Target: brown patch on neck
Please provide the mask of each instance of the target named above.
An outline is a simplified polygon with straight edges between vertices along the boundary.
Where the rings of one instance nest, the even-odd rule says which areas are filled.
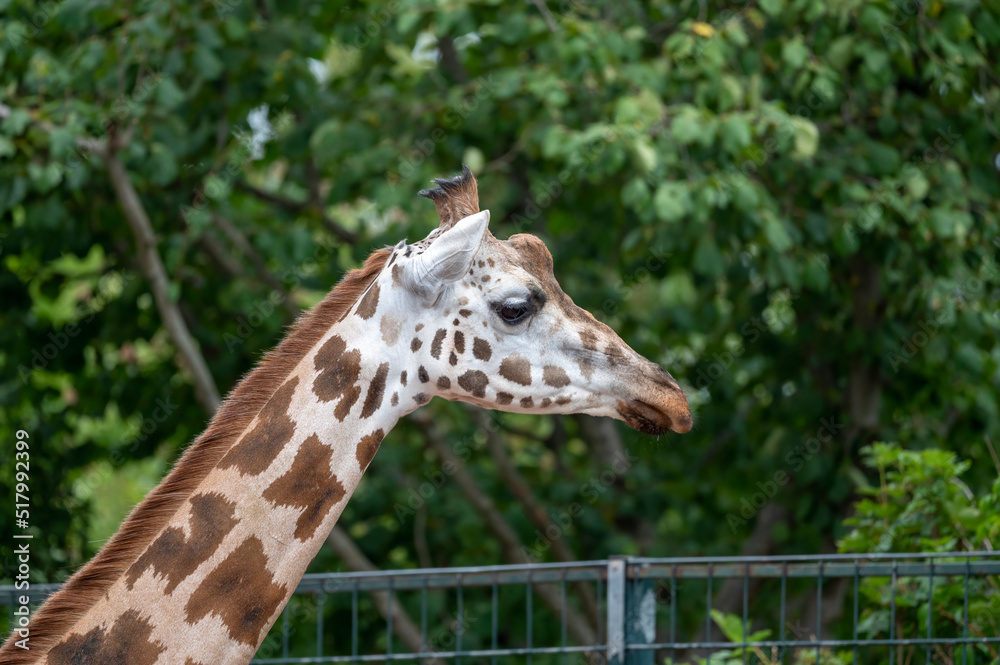
[[[419,195],[433,200],[437,209],[441,221],[440,228],[445,231],[462,219],[479,212],[479,204],[477,184],[475,178],[468,167],[464,166],[462,174],[450,179],[436,179],[432,181],[437,187],[420,191]]]
[[[490,345],[487,341],[475,336],[473,344],[473,354],[478,360],[489,361],[492,355],[492,350]]]
[[[328,513],[345,496],[345,489],[330,469],[334,449],[322,443],[316,434],[312,434],[300,447],[289,471],[274,481],[263,493],[263,498],[278,506],[286,506],[304,509],[296,523],[295,537],[304,542],[311,538]]]
[[[392,250],[384,249],[373,252],[362,268],[350,271],[322,302],[299,318],[281,343],[266,354],[256,368],[242,379],[219,408],[206,429],[189,447],[170,473],[132,512],[117,532],[92,560],[71,577],[32,617],[32,650],[26,651],[13,646],[14,635],[10,636],[0,651],[0,660],[7,665],[28,665],[41,659],[132,565],[235,442],[278,389],[303,357],[313,348],[344,313],[348,311],[384,267]]]
[[[73,635],[53,648],[48,654],[48,665],[115,665],[127,663],[131,665],[153,665],[166,647],[149,639],[152,633],[152,625],[135,610],[128,610],[119,616],[107,632],[97,627],[86,633]]]
[[[228,630],[229,637],[238,642],[256,647],[260,640],[262,628],[284,599],[286,592],[286,586],[274,582],[273,576],[267,568],[267,559],[261,542],[256,536],[251,536],[232,552],[205,579],[192,595],[185,608],[187,622],[191,625],[211,613],[220,617]]]
[[[368,418],[374,414],[382,404],[389,368],[389,362],[383,362],[377,369],[375,375],[372,380],[362,409],[361,416],[362,419]]]
[[[219,463],[219,467],[223,469],[237,467],[242,474],[257,475],[266,470],[282,448],[290,442],[295,430],[295,422],[287,415],[299,377],[293,377],[278,389],[260,412],[257,424],[238,444],[231,448]]]
[[[186,536],[182,527],[172,527],[165,530],[126,572],[127,585],[130,590],[140,576],[149,568],[168,579],[164,591],[167,595],[171,594],[177,585],[212,555],[225,537],[237,524],[235,517],[235,504],[216,494],[198,494],[191,499],[190,536]]]
[[[376,313],[379,300],[380,290],[378,283],[372,284],[360,302],[357,309],[357,314],[364,320],[370,319]]]
[[[323,402],[339,401],[334,414],[340,421],[344,420],[359,397],[361,389],[357,383],[360,376],[361,351],[357,349],[348,350],[346,342],[338,335],[333,335],[323,345],[314,358],[314,367],[319,374],[313,380],[313,392]]]
[[[431,354],[435,359],[439,359],[442,350],[443,342],[447,334],[446,329],[439,329],[435,334],[431,346]]]
[[[362,438],[356,450],[356,457],[358,461],[360,470],[364,472],[378,450],[381,442],[384,437],[384,431],[380,428]]]

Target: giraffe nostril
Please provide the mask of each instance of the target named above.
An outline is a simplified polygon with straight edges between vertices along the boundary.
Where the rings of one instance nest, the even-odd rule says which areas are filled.
[[[645,362],[643,369],[643,375],[652,383],[661,388],[674,392],[682,392],[680,385],[670,373],[659,365],[644,358]]]
[[[672,430],[681,434],[689,432],[693,426],[693,419],[690,412],[678,414],[674,416]]]

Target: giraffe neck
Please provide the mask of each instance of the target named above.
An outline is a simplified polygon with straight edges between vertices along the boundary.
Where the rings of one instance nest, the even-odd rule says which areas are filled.
[[[112,637],[115,624],[125,617],[147,634],[142,642],[160,663],[248,663],[337,521],[382,440],[410,404],[415,406],[416,385],[403,386],[389,382],[390,371],[397,380],[404,372],[401,359],[377,346],[365,348],[372,331],[352,318],[334,327],[299,363],[228,452],[191,493],[190,497],[103,599],[72,629],[77,639],[64,642],[66,654],[87,643],[90,635]],[[182,619],[186,634],[176,630]],[[400,389],[407,399],[399,406]],[[50,655],[49,664],[62,665]],[[391,393],[398,395],[393,407]]]
[[[373,256],[359,275],[349,275],[231,394],[210,425],[163,482],[140,505],[93,561],[78,572],[35,616],[32,651],[17,650],[9,639],[0,652],[3,662],[53,665],[126,661],[138,665],[241,664],[251,658],[344,509],[385,434],[406,414],[425,400],[404,355],[384,343],[378,319],[368,314],[363,294],[371,290],[388,254]]]

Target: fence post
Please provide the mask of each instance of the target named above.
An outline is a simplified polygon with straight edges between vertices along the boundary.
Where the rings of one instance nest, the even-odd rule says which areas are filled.
[[[607,659],[608,665],[625,665],[626,611],[626,583],[627,561],[624,556],[613,556],[608,559],[607,566],[607,595],[606,602],[607,624]]]
[[[653,665],[655,653],[653,649],[629,649],[634,645],[653,644],[656,638],[656,600],[654,586],[651,580],[638,577],[639,565],[627,562],[625,566],[632,565],[633,576],[630,580],[626,574],[626,594],[625,661],[626,665]]]
[[[628,575],[629,559],[623,556],[615,556],[608,559],[607,580],[607,655],[608,665],[652,665],[654,661],[654,650],[630,650],[629,645],[652,644],[655,640],[655,622],[656,604],[654,588],[649,580],[634,578],[630,580]]]

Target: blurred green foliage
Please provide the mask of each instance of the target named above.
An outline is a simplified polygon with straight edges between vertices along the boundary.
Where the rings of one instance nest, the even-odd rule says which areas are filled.
[[[964,481],[977,493],[996,478],[983,438],[999,439],[1000,188],[998,184],[1000,5],[996,0],[910,3],[807,0],[522,3],[401,0],[383,3],[222,0],[176,3],[0,0],[0,472],[13,476],[13,431],[30,431],[36,580],[59,581],[94,553],[132,502],[145,493],[207,421],[136,261],[135,243],[102,161],[85,144],[127,137],[119,156],[154,226],[174,298],[223,392],[277,342],[296,308],[310,306],[374,247],[422,237],[437,224],[432,205],[414,194],[432,179],[472,166],[496,236],[531,231],[547,241],[564,291],[679,379],[691,398],[697,429],[657,441],[618,426],[604,430],[587,419],[497,415],[508,455],[544,510],[556,518],[579,506],[557,537],[578,557],[831,551],[857,494],[872,478],[859,451],[874,440],[894,440],[912,451],[936,446],[970,461]],[[389,437],[340,522],[377,565],[387,567],[502,562],[496,539],[442,467],[421,429],[405,421]],[[467,468],[534,557],[548,561],[554,553],[498,471],[467,409],[437,400],[426,408],[447,440],[468,446]],[[337,569],[337,556],[324,549],[313,570]],[[934,547],[933,540],[892,541],[894,547]],[[10,511],[0,511],[0,534],[14,530]],[[3,579],[10,579],[10,550],[5,542]],[[607,472],[626,453],[626,472]]]
[[[969,461],[958,459],[952,451],[929,449],[917,452],[901,450],[895,445],[877,443],[862,450],[867,467],[878,470],[879,484],[861,489],[863,497],[855,506],[856,514],[845,522],[854,528],[839,542],[839,551],[849,553],[888,552],[947,552],[992,550],[1000,531],[1000,477],[989,487],[975,493],[962,479],[970,467]],[[910,633],[928,625],[928,613],[930,608],[933,636],[955,639],[966,634],[978,637],[994,634],[1000,615],[1000,589],[994,576],[978,576],[969,580],[967,606],[965,580],[956,576],[939,576],[930,587],[929,579],[900,576],[892,610],[891,579],[870,577],[864,579],[859,589],[864,607],[859,628],[867,638],[880,639],[889,636],[891,622],[895,621],[896,634]],[[983,644],[976,647],[980,657],[997,658],[995,645]],[[947,658],[941,651],[936,657]]]

